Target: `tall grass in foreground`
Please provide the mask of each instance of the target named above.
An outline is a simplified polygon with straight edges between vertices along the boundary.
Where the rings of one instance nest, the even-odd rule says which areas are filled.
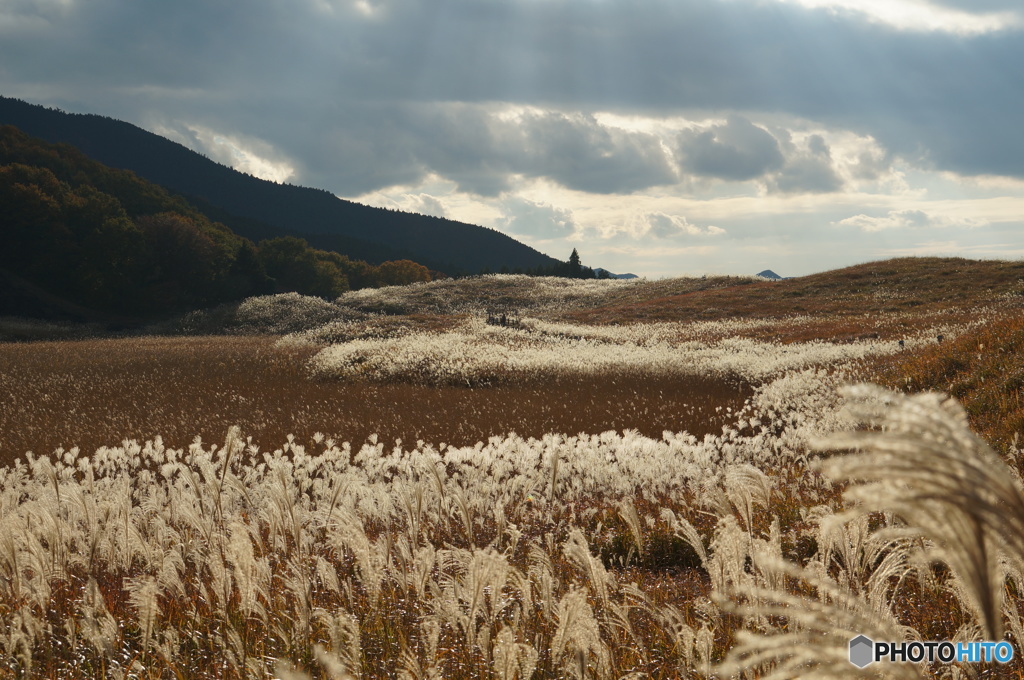
[[[1020,597],[1024,574],[1024,486],[1017,468],[1008,465],[968,428],[966,411],[954,400],[932,392],[909,397],[865,385],[846,389],[853,414],[869,429],[837,433],[818,442],[822,450],[848,450],[852,453],[823,459],[817,466],[831,479],[852,482],[845,495],[851,510],[831,520],[843,535],[834,556],[822,549],[805,565],[792,564],[766,548],[753,552],[752,578],[729,585],[725,609],[743,615],[757,634],[744,633],[720,670],[726,674],[760,665],[766,678],[845,678],[856,674],[848,659],[848,640],[862,633],[876,640],[943,639],[907,625],[896,605],[901,584],[913,578],[922,594],[943,592],[952,595],[960,622],[944,639],[958,641],[1002,639],[1007,628],[1020,657],[1024,636]],[[922,677],[927,667],[915,664],[890,664],[861,673],[886,677]],[[994,677],[1022,677],[1018,658],[1017,666],[986,669]],[[952,677],[977,677],[977,669],[951,667]]]
[[[474,447],[352,447],[318,438],[316,454],[294,442],[262,455],[233,427],[222,445],[169,449],[159,439],[84,455],[73,449],[0,469],[0,660],[0,677],[265,678],[269,677],[536,678],[851,677],[844,646],[855,633],[883,639],[974,639],[1006,629],[1019,642],[1020,519],[1024,505],[1018,479],[967,430],[955,407],[932,396],[904,397],[872,389],[851,392],[856,414],[882,430],[835,435],[852,427],[827,375],[811,371],[765,385],[737,418],[738,428],[701,440],[682,434],[652,439],[633,434],[496,438]],[[819,466],[830,476],[871,481],[851,488],[851,512],[844,513],[835,486],[817,474]],[[854,447],[865,452],[810,462],[812,442],[831,435],[827,446]],[[928,668],[908,665],[868,669],[885,677],[933,676]]]
[[[159,440],[96,451],[91,457],[72,449],[0,468],[0,611],[6,624],[0,634],[0,677],[266,677],[295,668],[319,674],[318,657],[358,677],[532,678],[571,677],[693,677],[714,664],[732,630],[708,597],[711,588],[738,568],[722,541],[734,536],[712,522],[752,532],[767,531],[761,511],[778,509],[774,483],[751,462],[802,485],[805,498],[834,498],[813,479],[804,479],[798,445],[820,431],[829,390],[810,372],[765,390],[751,402],[768,424],[752,422],[702,440],[682,433],[651,440],[635,433],[491,439],[474,447],[386,447],[379,443],[356,450],[321,438],[315,455],[293,441],[275,452],[260,453],[233,428],[222,445],[169,449]],[[777,540],[792,547],[797,537],[776,535]]]

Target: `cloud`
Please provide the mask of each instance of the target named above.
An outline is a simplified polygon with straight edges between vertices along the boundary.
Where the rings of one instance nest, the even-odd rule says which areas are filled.
[[[1013,65],[1024,62],[1020,27],[965,37],[942,31],[898,31],[846,11],[832,12],[791,3],[753,1],[655,0],[644,3],[528,0],[419,2],[412,0],[297,0],[285,4],[264,0],[236,3],[200,0],[154,3],[108,0],[81,2],[16,0],[0,10],[0,91],[10,94],[50,91],[47,103],[141,121],[157,117],[265,140],[304,164],[322,143],[332,155],[295,169],[302,181],[332,179],[329,189],[349,196],[400,181],[409,183],[449,155],[449,173],[465,187],[492,196],[508,188],[507,174],[549,175],[564,186],[584,191],[628,192],[672,182],[671,166],[650,136],[614,132],[587,119],[592,112],[613,111],[659,117],[695,111],[736,114],[718,129],[696,131],[686,163],[690,173],[732,180],[755,178],[780,166],[766,131],[743,122],[769,111],[871,136],[894,153],[956,173],[1024,176],[1024,141],[1016,112],[1024,109],[1024,87]],[[505,134],[495,122],[480,118],[465,142],[445,150],[457,128],[416,127],[417,108],[457,103],[485,106],[498,102],[539,109],[521,136]],[[925,18],[1021,11],[1015,0],[878,1],[875,5],[914,6]],[[586,144],[593,153],[545,154],[535,143],[546,138],[571,150]],[[507,157],[514,142],[534,143],[533,152],[517,159]],[[830,6],[864,6],[864,2],[829,0]],[[471,151],[482,171],[476,187]]]
[[[833,224],[858,228],[865,232],[877,232],[885,230],[900,229],[945,228],[951,227],[973,229],[989,225],[987,221],[975,218],[938,215],[933,215],[921,210],[905,209],[889,211],[885,216],[870,216],[863,213],[843,219]]]
[[[883,150],[876,148],[868,148],[858,152],[854,161],[847,165],[849,172],[853,178],[859,180],[875,181],[888,177],[892,172],[892,156]]]
[[[625,193],[675,182],[677,178],[669,158],[657,137],[650,134],[626,131],[602,124],[591,114],[532,109],[520,112],[475,105],[446,105],[427,107],[430,112],[414,114],[414,128],[421,132],[416,149],[416,160],[433,171],[458,183],[460,190],[487,196],[508,190],[511,177],[545,178],[573,190],[600,194]]]
[[[968,241],[1012,242],[1012,235],[987,236],[981,218],[1006,230],[1020,228],[1024,191],[1006,178],[1024,179],[1024,142],[1018,114],[1024,109],[1024,27],[1020,0],[651,0],[644,2],[577,0],[291,0],[137,2],[133,0],[12,0],[0,3],[0,93],[71,111],[112,116],[155,130],[173,130],[192,148],[252,173],[323,188],[345,197],[374,196],[380,205],[451,215],[538,238],[600,232],[604,246],[639,237],[651,252],[677,245],[718,245],[718,262],[738,262],[743,252],[710,237],[716,224],[734,241],[762,236],[772,249],[798,243],[801,250],[781,266],[793,271],[871,255],[867,232],[884,232],[891,245],[909,245],[930,229],[974,229]],[[919,11],[917,25],[891,19],[902,10]],[[776,262],[737,264],[737,271],[758,271]]]
[[[546,204],[532,201],[518,196],[512,196],[501,201],[502,217],[497,220],[496,225],[500,230],[543,239],[567,237],[576,230],[576,224],[571,211]]]
[[[443,201],[434,196],[427,194],[421,193],[417,195],[408,195],[405,209],[411,212],[438,217],[447,217],[448,213],[447,209]]]
[[[747,118],[732,114],[724,124],[714,125],[708,128],[688,130],[680,134],[678,144],[681,167],[686,171],[698,175],[733,181],[740,181],[754,179],[782,166],[784,161],[778,142],[768,131],[751,123]]]
[[[630,231],[639,236],[647,236],[659,239],[668,239],[681,236],[713,236],[725,233],[725,230],[715,226],[700,227],[689,222],[684,216],[667,214],[662,212],[649,212],[635,215],[631,218]]]
[[[524,139],[526,155],[520,171],[534,177],[545,176],[571,189],[595,193],[625,193],[675,182],[677,178],[660,140],[655,135],[628,131],[600,124],[592,114],[567,114],[559,112],[541,112],[524,115],[516,124]]]
[[[53,21],[59,21],[67,12],[71,3],[60,0],[7,0],[0,8],[0,32],[14,32],[28,33],[45,32]]]
[[[728,181],[760,180],[770,192],[791,194],[800,193],[829,193],[842,189],[843,181],[835,168],[830,148],[821,134],[810,134],[798,144],[786,128],[776,126],[770,131],[742,116],[732,114],[724,124],[692,127],[683,131],[678,136],[680,165],[683,170],[697,176]],[[869,156],[863,160],[873,163],[871,170],[877,177],[883,170],[882,161]],[[867,173],[868,168],[857,168]]]
[[[951,8],[974,13],[983,13],[1009,10],[1020,12],[1021,8],[1019,0],[930,0],[930,4],[934,6]]]
[[[315,117],[310,124],[321,133],[312,137],[305,128],[286,131],[291,155],[303,159],[302,171],[307,182],[329,187],[340,195],[357,196],[395,185],[414,185],[431,173],[454,182],[458,191],[494,198],[512,189],[514,183],[523,179],[546,179],[569,189],[590,193],[619,194],[677,182],[678,178],[672,161],[658,136],[602,124],[591,114],[497,105],[443,102],[412,106],[401,104],[354,104],[335,109],[330,118]]]
[[[972,0],[934,0],[930,2],[919,0],[777,0],[781,2],[791,2],[810,8],[824,8],[832,11],[863,16],[869,20],[904,31],[925,32],[944,32],[959,35],[977,35],[1021,27],[1022,19],[1019,6],[1010,5],[1008,0],[992,0],[976,2]]]
[[[417,194],[407,193],[386,195],[378,193],[368,194],[362,197],[362,203],[378,207],[438,217],[449,217],[449,212],[446,203],[435,196],[422,192]]]
[[[791,148],[784,165],[779,171],[768,178],[767,185],[769,190],[784,193],[828,193],[842,189],[843,183],[833,166],[833,161],[829,147],[822,136],[816,134],[810,136],[806,141],[805,148],[799,149],[789,141],[787,145]]]
[[[295,175],[294,163],[285,158],[266,141],[227,134],[221,134],[204,127],[186,125],[183,130],[161,128],[156,131],[168,138],[200,151],[213,160],[245,173],[264,179],[280,183],[286,182]]]

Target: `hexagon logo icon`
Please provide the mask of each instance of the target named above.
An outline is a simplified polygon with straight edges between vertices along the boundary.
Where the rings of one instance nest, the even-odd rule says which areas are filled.
[[[851,663],[859,668],[863,668],[873,662],[873,652],[874,644],[871,639],[863,635],[859,635],[849,641],[849,659]]]

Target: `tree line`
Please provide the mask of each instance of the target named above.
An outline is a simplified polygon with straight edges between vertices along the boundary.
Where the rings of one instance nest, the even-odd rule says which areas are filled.
[[[557,262],[548,266],[541,265],[527,268],[515,267],[516,268],[502,267],[497,273],[486,268],[480,271],[483,275],[496,273],[507,274],[522,274],[530,276],[550,276],[566,278],[589,279],[610,279],[610,273],[603,269],[596,270],[590,267],[582,265],[578,251],[574,248],[567,262]]]
[[[0,266],[57,296],[95,310],[147,317],[201,307],[260,294],[292,291],[331,299],[350,289],[431,280],[431,271],[410,260],[390,261],[374,265],[333,252],[312,248],[302,239],[294,237],[269,238],[256,244],[208,218],[185,200],[129,172],[102,166],[69,146],[48,144],[29,137],[12,126],[0,126]]]

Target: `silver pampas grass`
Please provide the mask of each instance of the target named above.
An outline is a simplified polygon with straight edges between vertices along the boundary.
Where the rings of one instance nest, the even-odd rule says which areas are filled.
[[[844,389],[851,411],[868,429],[833,435],[819,444],[820,449],[849,450],[847,455],[831,457],[821,463],[823,473],[835,480],[852,482],[845,496],[864,509],[891,512],[934,544],[933,557],[946,562],[961,583],[968,603],[976,612],[981,633],[989,639],[1000,639],[1003,627],[1004,572],[1002,554],[1018,571],[1024,564],[1024,490],[1010,467],[968,427],[966,413],[955,400],[933,393],[910,396],[893,393],[874,386],[863,385]]]
[[[821,539],[836,530],[851,539],[865,526],[865,515],[874,512],[879,529],[860,540],[874,557],[853,572],[844,562],[837,581],[829,569],[836,564],[828,546],[819,542],[819,552],[802,567],[761,551],[753,551],[747,581],[720,589],[718,600],[724,610],[744,617],[745,629],[737,632],[736,643],[716,671],[723,675],[750,673],[762,678],[921,677],[925,669],[918,664],[874,664],[860,671],[848,662],[848,642],[861,633],[878,640],[922,639],[918,632],[900,624],[885,585],[910,576],[913,564],[945,563],[952,577],[945,583],[976,621],[965,623],[956,636],[1000,640],[1006,619],[1011,632],[1024,631],[1014,603],[1005,602],[1006,585],[1024,571],[1024,492],[1018,475],[983,441],[970,430],[964,410],[955,400],[935,393],[907,396],[870,385],[857,385],[840,390],[859,429],[837,432],[815,443],[814,448],[827,455],[814,465],[833,482],[848,485],[844,494],[847,512],[823,519]],[[925,568],[916,574],[924,586],[931,572]]]

